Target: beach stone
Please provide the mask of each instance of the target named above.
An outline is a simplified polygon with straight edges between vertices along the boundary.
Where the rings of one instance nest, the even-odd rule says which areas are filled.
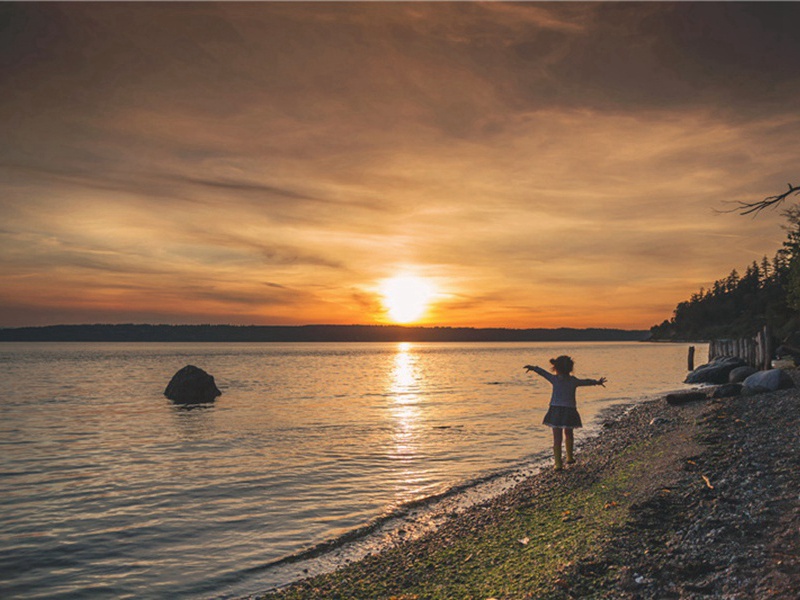
[[[706,392],[692,391],[688,392],[683,392],[667,394],[666,399],[668,404],[675,406],[708,399]]]
[[[688,374],[684,383],[695,384],[707,383],[710,384],[721,384],[728,383],[730,372],[735,368],[747,365],[740,357],[718,357],[708,363],[697,368]]]
[[[796,361],[800,356],[800,349],[792,346],[780,345],[775,351],[775,356],[780,359],[792,359]]]
[[[745,393],[758,393],[775,391],[794,387],[794,382],[789,374],[781,369],[772,369],[764,371],[760,371],[746,378],[743,383]]]
[[[730,371],[728,379],[729,383],[739,383],[743,382],[746,378],[758,371],[754,368],[748,365],[734,368]]]
[[[206,403],[213,402],[221,393],[215,384],[214,377],[198,367],[191,365],[187,365],[175,373],[165,390],[164,395],[175,402],[191,404],[196,403]]]
[[[741,383],[730,383],[721,385],[714,389],[710,396],[712,398],[727,398],[741,395],[743,387]]]

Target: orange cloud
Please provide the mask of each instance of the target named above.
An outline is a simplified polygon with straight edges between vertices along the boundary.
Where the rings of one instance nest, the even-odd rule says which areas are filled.
[[[693,291],[781,246],[780,214],[766,214],[757,220],[713,213],[727,200],[759,200],[797,176],[794,152],[800,121],[786,101],[799,86],[791,63],[800,53],[787,28],[795,4],[742,11],[734,5],[560,3],[243,4],[196,5],[14,5],[4,41],[10,52],[0,71],[12,92],[0,98],[4,144],[0,151],[0,212],[1,326],[69,322],[371,323],[385,321],[378,284],[412,266],[439,290],[423,320],[427,324],[518,327],[567,326],[647,327],[662,320]],[[684,25],[699,19],[715,32],[715,45]],[[740,24],[736,40],[714,19]]]

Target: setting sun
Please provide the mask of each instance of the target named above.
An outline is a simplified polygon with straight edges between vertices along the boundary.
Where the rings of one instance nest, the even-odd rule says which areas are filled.
[[[397,323],[411,323],[421,318],[427,309],[434,294],[433,286],[423,278],[411,275],[402,275],[384,281],[380,289],[384,305],[391,320]]]

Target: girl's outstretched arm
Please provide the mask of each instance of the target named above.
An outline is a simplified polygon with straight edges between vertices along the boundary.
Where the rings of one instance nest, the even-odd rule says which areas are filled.
[[[527,365],[524,367],[527,372],[533,371],[539,375],[543,377],[549,381],[552,381],[554,375],[545,370],[540,367],[531,365]]]
[[[577,386],[597,386],[597,385],[605,387],[605,382],[606,384],[607,378],[605,377],[601,377],[598,379],[576,379]]]

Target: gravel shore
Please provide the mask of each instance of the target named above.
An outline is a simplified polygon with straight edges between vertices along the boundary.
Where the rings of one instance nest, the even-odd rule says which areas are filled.
[[[602,433],[579,447],[578,462],[561,472],[547,470],[527,479],[500,496],[455,515],[437,531],[324,575],[257,597],[273,599],[517,599],[611,598],[618,599],[706,598],[747,599],[795,599],[800,597],[800,390],[796,389],[674,406],[658,399],[621,409],[604,421]]]

